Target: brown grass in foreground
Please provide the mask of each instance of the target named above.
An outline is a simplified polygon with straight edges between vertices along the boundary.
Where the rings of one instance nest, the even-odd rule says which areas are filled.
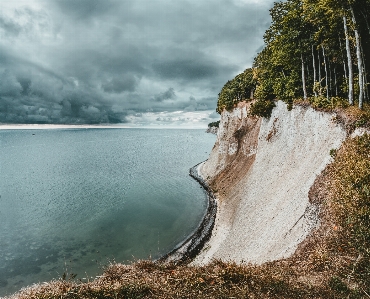
[[[119,298],[303,298],[314,296],[313,298],[327,298],[328,292],[322,287],[307,287],[306,283],[297,281],[294,271],[288,265],[276,267],[273,263],[260,266],[241,266],[231,263],[214,262],[206,267],[194,267],[158,264],[148,261],[142,261],[132,265],[114,264],[107,268],[103,276],[90,283],[79,284],[67,281],[59,280],[33,288],[28,288],[12,298]]]
[[[311,201],[320,206],[321,225],[308,239],[301,244],[294,256],[285,260],[267,263],[260,266],[246,265],[216,261],[205,267],[191,267],[186,265],[164,264],[147,261],[140,261],[130,265],[113,264],[107,267],[103,275],[91,282],[79,283],[63,280],[59,280],[26,289],[10,297],[14,299],[33,298],[47,299],[56,298],[206,298],[370,298],[370,136],[366,135],[346,140],[339,151],[330,152],[335,159],[317,179],[311,189],[309,196]]]

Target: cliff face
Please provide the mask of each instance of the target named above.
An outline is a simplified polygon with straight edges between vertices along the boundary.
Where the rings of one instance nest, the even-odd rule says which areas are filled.
[[[208,160],[199,167],[199,172],[215,192],[219,202],[215,225],[210,240],[194,261],[194,264],[205,264],[213,259],[232,260],[238,262],[250,262],[259,264],[264,262],[288,257],[293,254],[298,246],[318,223],[317,208],[309,203],[308,192],[317,176],[331,160],[330,150],[338,148],[346,137],[345,131],[332,120],[333,115],[315,111],[311,108],[295,107],[292,111],[288,111],[285,104],[279,100],[269,119],[247,117],[248,104],[242,102],[231,112],[223,111],[217,136],[217,140]]]

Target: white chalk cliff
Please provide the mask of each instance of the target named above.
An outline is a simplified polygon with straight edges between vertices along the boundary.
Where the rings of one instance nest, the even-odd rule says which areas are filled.
[[[288,111],[285,103],[278,101],[269,119],[263,118],[248,117],[247,113],[249,104],[241,103],[231,112],[224,111],[222,114],[216,142],[208,160],[199,166],[199,172],[215,192],[218,202],[218,208],[215,225],[210,239],[195,259],[192,264],[207,264],[213,259],[220,259],[225,261],[248,262],[258,264],[291,256],[300,244],[318,223],[317,208],[309,203],[308,192],[317,177],[331,160],[330,150],[339,148],[346,137],[346,131],[334,121],[333,115],[298,106]]]

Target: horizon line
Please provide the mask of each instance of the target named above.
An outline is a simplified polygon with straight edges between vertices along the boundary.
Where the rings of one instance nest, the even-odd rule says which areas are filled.
[[[20,130],[22,129],[27,130],[58,129],[197,129],[201,130],[203,129],[207,129],[207,126],[201,127],[195,126],[177,126],[155,125],[144,125],[142,126],[122,124],[62,124],[0,124],[0,130]]]

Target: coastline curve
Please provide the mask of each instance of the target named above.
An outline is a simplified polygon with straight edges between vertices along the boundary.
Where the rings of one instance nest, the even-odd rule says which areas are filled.
[[[215,222],[217,210],[217,204],[216,197],[207,183],[202,177],[199,171],[200,168],[205,161],[192,167],[189,171],[189,175],[200,184],[201,188],[203,188],[206,193],[207,197],[207,209],[202,221],[198,227],[186,240],[182,242],[171,251],[157,260],[161,262],[189,263],[198,255],[203,248],[206,242],[210,239]]]

